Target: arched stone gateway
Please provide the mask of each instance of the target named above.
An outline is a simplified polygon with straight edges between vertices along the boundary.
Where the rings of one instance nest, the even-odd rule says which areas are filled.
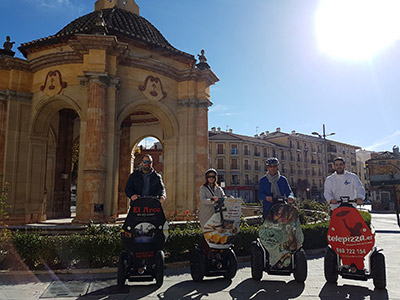
[[[76,214],[73,221],[81,223],[111,221],[127,210],[127,201],[123,193],[130,170],[131,150],[146,136],[156,137],[163,146],[163,177],[167,191],[167,200],[164,204],[167,215],[183,215],[184,211],[196,209],[198,189],[203,180],[202,174],[208,166],[208,108],[211,104],[209,88],[219,80],[207,64],[203,50],[197,65],[194,56],[175,49],[153,25],[139,15],[139,8],[133,0],[98,0],[95,4],[95,11],[73,21],[54,35],[23,44],[19,48],[27,60],[10,57],[0,57],[0,184],[9,183],[8,201],[11,206],[9,223],[20,224],[70,216],[71,186],[76,186]]]

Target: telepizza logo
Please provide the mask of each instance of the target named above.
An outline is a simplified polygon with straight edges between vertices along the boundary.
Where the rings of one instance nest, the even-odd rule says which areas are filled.
[[[345,185],[349,185],[351,182],[350,183],[347,179],[344,183]]]
[[[358,236],[348,236],[328,235],[327,238],[328,238],[328,242],[338,242],[343,244],[344,245],[348,244],[346,243],[351,243],[355,244],[364,242],[368,241],[372,241],[373,237],[372,235],[366,236],[362,235]]]

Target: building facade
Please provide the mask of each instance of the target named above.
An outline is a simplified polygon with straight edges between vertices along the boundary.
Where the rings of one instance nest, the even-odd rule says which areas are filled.
[[[79,149],[76,174],[76,216],[74,221],[79,223],[111,221],[127,209],[127,200],[124,190],[131,167],[131,153],[145,136],[157,138],[162,143],[164,168],[163,175],[168,198],[164,205],[166,214],[183,214],[186,209],[194,210],[198,203],[198,190],[204,179],[203,172],[208,166],[208,107],[212,104],[210,100],[210,87],[219,80],[211,70],[202,50],[198,64],[194,56],[174,48],[149,21],[139,15],[139,6],[133,0],[97,0],[94,11],[73,21],[54,35],[22,44],[19,49],[26,59],[21,59],[5,55],[0,57],[0,185],[8,184],[8,202],[11,206],[9,222],[15,224],[37,222],[50,218],[70,217],[73,149]]]
[[[400,157],[399,148],[395,145],[393,152],[387,151],[379,153],[372,158],[366,161],[367,175],[369,182],[369,193],[372,206],[372,209],[378,211],[395,211],[398,207],[400,199]]]
[[[356,172],[356,151],[359,147],[294,132],[288,133],[281,132],[280,127],[271,133],[267,131],[253,137],[235,134],[232,130],[224,132],[219,129],[213,128],[209,133],[209,164],[219,172],[219,183],[224,182],[226,191],[242,198],[247,202],[258,202],[258,183],[260,178],[265,175],[265,160],[269,157],[277,157],[280,161],[280,171],[288,180],[297,197],[323,201],[323,187],[326,176],[333,172],[332,163],[335,156],[343,156],[347,162],[347,169],[352,172]]]

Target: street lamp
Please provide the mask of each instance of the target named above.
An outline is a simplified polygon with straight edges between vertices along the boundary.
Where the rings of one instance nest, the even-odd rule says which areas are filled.
[[[328,163],[327,154],[327,144],[326,137],[329,136],[335,135],[335,133],[334,132],[327,134],[326,135],[325,128],[325,124],[323,124],[323,131],[322,135],[317,132],[312,132],[313,135],[317,135],[318,137],[323,139],[324,153],[323,151],[324,161],[323,174],[325,180],[327,176],[327,167]]]

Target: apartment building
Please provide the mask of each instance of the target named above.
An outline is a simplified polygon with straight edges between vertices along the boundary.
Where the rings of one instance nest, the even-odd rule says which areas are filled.
[[[253,137],[236,134],[230,129],[227,133],[213,127],[209,134],[209,165],[217,170],[219,174],[219,182],[223,184],[227,193],[241,197],[247,202],[254,202],[258,200],[258,181],[265,173],[265,159],[272,156],[280,160],[280,171],[288,180],[297,197],[323,200],[323,188],[325,177],[333,172],[332,163],[334,157],[341,156],[346,159],[349,171],[356,172],[356,151],[359,147],[320,138],[295,132],[285,133],[278,128],[272,133],[267,131]]]

